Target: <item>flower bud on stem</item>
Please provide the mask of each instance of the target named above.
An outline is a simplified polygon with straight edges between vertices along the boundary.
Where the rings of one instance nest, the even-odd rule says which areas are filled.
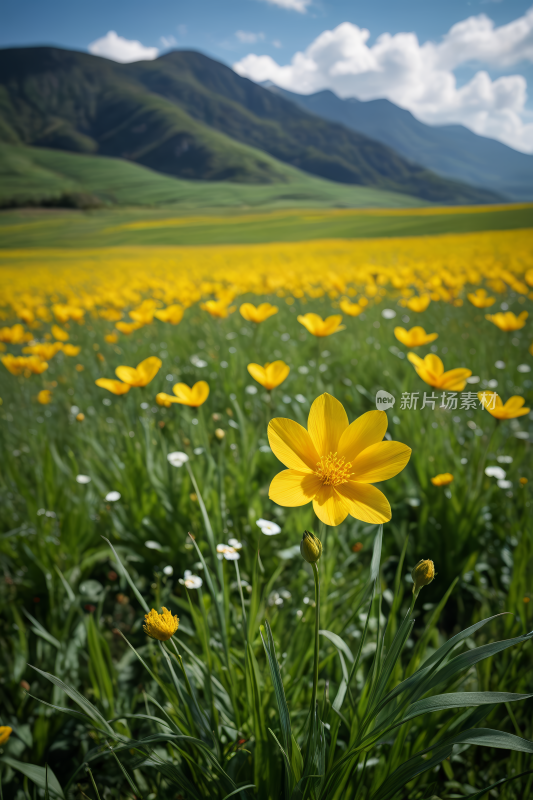
[[[435,574],[435,570],[433,561],[426,559],[421,559],[413,569],[411,573],[413,581],[413,596],[417,597],[422,587],[430,584],[434,580]]]

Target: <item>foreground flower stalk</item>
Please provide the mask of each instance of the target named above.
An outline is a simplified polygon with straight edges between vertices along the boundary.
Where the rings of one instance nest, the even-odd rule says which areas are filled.
[[[315,620],[314,643],[313,680],[311,703],[310,708],[310,719],[308,737],[308,749],[310,746],[316,722],[317,710],[317,694],[319,655],[320,605],[320,582],[319,577],[318,562],[322,554],[322,543],[312,532],[305,530],[300,546],[301,555],[312,566],[313,572],[315,591]]]

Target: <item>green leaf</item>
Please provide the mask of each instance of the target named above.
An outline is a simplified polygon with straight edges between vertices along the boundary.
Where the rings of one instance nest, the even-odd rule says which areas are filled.
[[[277,659],[273,637],[269,624],[265,621],[265,628],[260,627],[261,636],[269,664],[272,682],[277,703],[284,747],[286,752],[290,768],[290,762],[292,758],[292,733],[289,712],[287,704],[282,680]],[[266,642],[263,633],[266,627],[266,632],[267,640]]]
[[[529,770],[508,778],[501,779],[498,781],[473,794],[469,794],[465,796],[465,800],[468,798],[468,800],[480,800],[490,791],[495,788],[504,784],[515,780],[526,775],[531,774],[533,770]]]
[[[533,743],[515,735],[490,729],[477,728],[479,729],[469,729],[450,738],[436,747],[429,747],[414,756],[403,764],[388,777],[371,797],[370,800],[387,800],[395,795],[402,787],[416,776],[433,768],[450,755],[453,751],[453,746],[457,744],[467,744],[493,747],[521,752],[533,753]],[[424,758],[429,751],[433,754],[430,758]]]
[[[116,734],[110,725],[95,707],[82,695],[74,689],[66,684],[58,678],[31,665],[29,666],[59,688],[69,697],[82,708],[85,713],[94,721],[99,723],[105,730],[107,734],[116,738]]]
[[[342,639],[340,636],[334,633],[327,630],[319,630],[319,633],[327,638],[334,644],[337,649],[343,653],[352,665],[354,661],[354,658],[348,646]]]
[[[52,796],[64,799],[63,791],[54,773],[49,767],[45,768],[23,762],[18,761],[4,754],[0,759],[0,763],[3,763],[20,772],[40,788],[45,790],[48,785],[48,791]]]
[[[150,610],[146,602],[141,594],[138,590],[128,572],[122,563],[115,549],[111,543],[106,537],[102,537],[107,543],[113,552],[116,561],[120,570],[128,582],[131,588],[145,612],[149,614]]]
[[[401,720],[401,724],[417,716],[423,715],[439,711],[456,708],[469,707],[509,702],[514,702],[531,698],[533,694],[520,694],[501,692],[459,692],[438,695],[421,700],[414,703],[408,708],[406,714]]]

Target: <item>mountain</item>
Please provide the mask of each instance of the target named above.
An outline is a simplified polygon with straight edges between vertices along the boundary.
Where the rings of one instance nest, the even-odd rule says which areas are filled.
[[[341,124],[329,122],[307,112],[294,103],[234,73],[231,69],[197,52],[175,51],[153,61],[119,64],[92,55],[55,48],[42,47],[0,50],[0,138],[6,142],[124,158],[174,177],[262,184],[287,181],[286,165],[328,180],[414,195],[428,201],[444,203],[478,203],[499,201],[502,197],[495,193],[443,178],[398,155],[394,150]]]
[[[354,98],[342,99],[328,90],[309,95],[299,95],[266,82],[264,87],[327,120],[342,124],[353,130],[366,135],[389,146],[405,157],[445,177],[464,181],[502,194],[515,201],[533,201],[533,156],[516,151],[502,143],[476,134],[460,125],[429,126],[416,119],[409,111],[402,109],[385,99],[361,101]]]

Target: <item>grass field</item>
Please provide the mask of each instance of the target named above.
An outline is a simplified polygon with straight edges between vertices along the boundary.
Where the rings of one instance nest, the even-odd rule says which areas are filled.
[[[531,507],[533,404],[533,243],[532,206],[486,209],[227,211],[177,216],[176,210],[10,211],[0,215],[0,449],[0,559],[0,780],[5,800],[45,797],[92,800],[226,800],[421,800],[484,796],[521,800],[533,792],[533,683],[531,670],[533,542]],[[414,597],[412,570],[420,560],[432,560],[437,575]],[[497,418],[481,404],[478,393],[518,398]],[[306,529],[321,539],[322,555],[313,567],[308,538],[301,556],[300,543]],[[273,305],[272,315],[254,323],[244,303]],[[323,334],[308,313],[343,316]],[[145,613],[166,607],[180,624],[157,616],[145,635]],[[278,385],[251,365],[278,361]],[[398,327],[436,334],[408,345]],[[344,426],[369,412],[347,441],[340,438]],[[376,395],[393,395],[393,408],[376,412]],[[427,564],[413,575],[432,577]],[[286,465],[293,477],[277,478]]]
[[[346,239],[429,235],[498,230],[526,229],[533,225],[533,203],[507,206],[489,206],[454,208],[386,209],[330,209],[272,210],[263,212],[229,209],[224,213],[183,214],[178,217],[172,209],[150,210],[109,210],[92,212],[47,210],[4,211],[0,216],[0,248],[57,247],[76,248],[151,245],[190,245],[302,241],[318,239]]]
[[[0,209],[4,204],[35,205],[58,202],[63,196],[63,205],[79,202],[95,203],[105,206],[172,206],[176,210],[247,207],[272,208],[318,207],[414,207],[426,205],[423,201],[409,195],[359,186],[345,185],[317,178],[262,154],[266,162],[271,162],[274,166],[272,173],[276,181],[259,184],[183,180],[174,178],[122,159],[66,152],[58,150],[9,145],[0,142]]]

